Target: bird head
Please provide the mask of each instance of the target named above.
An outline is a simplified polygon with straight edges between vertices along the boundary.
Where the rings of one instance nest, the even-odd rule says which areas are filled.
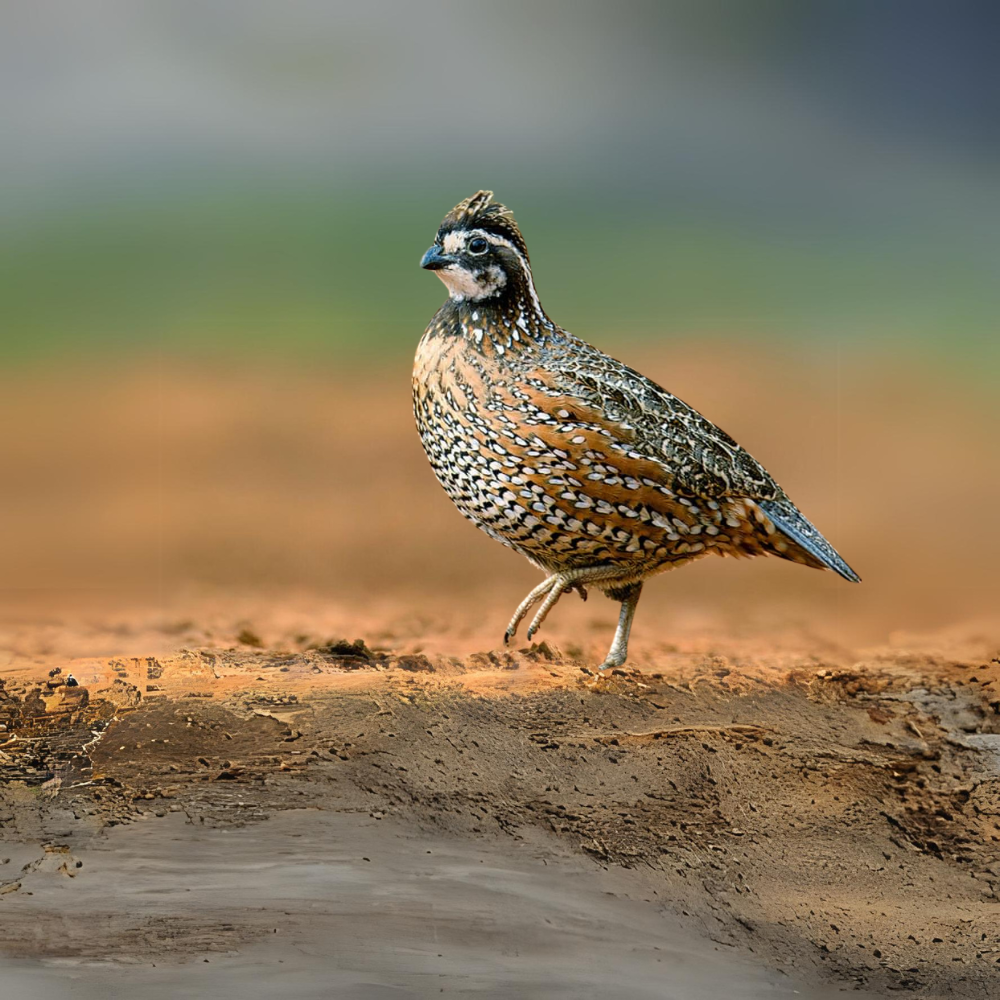
[[[492,201],[492,191],[480,191],[456,205],[445,217],[434,241],[421,260],[421,267],[434,271],[446,286],[452,299],[478,301],[494,297],[515,286],[531,288],[531,275],[527,248],[511,212],[503,205]]]

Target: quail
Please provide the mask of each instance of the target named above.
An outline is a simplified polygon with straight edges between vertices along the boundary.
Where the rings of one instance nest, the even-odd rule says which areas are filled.
[[[860,578],[795,506],[766,470],[725,432],[659,385],[561,328],[546,315],[537,296],[526,244],[510,211],[481,190],[448,212],[420,266],[436,273],[448,289],[448,298],[433,317],[417,347],[413,376],[413,405],[418,432],[435,475],[461,513],[493,538],[522,554],[546,576],[519,604],[503,637],[508,643],[529,611],[539,605],[526,634],[530,641],[562,594],[593,586],[621,605],[619,623],[602,669],[624,664],[632,622],[645,578],[713,553],[734,556],[773,555],[812,567],[831,569],[850,582]]]

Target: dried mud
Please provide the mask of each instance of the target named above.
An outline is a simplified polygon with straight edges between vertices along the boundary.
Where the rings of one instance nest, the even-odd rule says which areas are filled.
[[[25,926],[12,902],[47,872],[76,879],[75,856],[110,826],[179,813],[199,828],[252,824],[292,808],[359,814],[440,836],[487,844],[544,835],[596,867],[629,869],[644,892],[719,946],[749,954],[798,980],[928,996],[989,997],[1000,983],[997,884],[1000,878],[1000,666],[996,660],[955,661],[878,652],[850,667],[809,665],[742,670],[724,657],[675,657],[654,672],[626,669],[601,677],[548,645],[455,660],[371,651],[365,643],[299,650],[235,647],[179,651],[173,656],[73,663],[78,686],[66,687],[60,674],[38,683],[29,670],[8,672],[2,705],[8,736],[3,749],[2,817],[6,839],[40,847],[39,857],[1,874],[0,924],[8,955],[178,957],[241,946],[258,930],[238,926],[212,940],[178,913],[164,926],[126,927],[96,942],[85,933],[39,936],[37,920]]]

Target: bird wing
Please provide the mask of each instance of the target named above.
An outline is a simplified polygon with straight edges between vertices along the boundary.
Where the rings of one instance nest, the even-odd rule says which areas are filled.
[[[580,416],[592,423],[603,425],[618,439],[629,443],[635,453],[656,460],[664,471],[664,484],[679,494],[711,499],[734,497],[756,500],[786,500],[786,495],[761,464],[726,433],[687,404],[646,377],[591,346],[568,336],[559,358],[545,374],[562,399],[575,399]]]

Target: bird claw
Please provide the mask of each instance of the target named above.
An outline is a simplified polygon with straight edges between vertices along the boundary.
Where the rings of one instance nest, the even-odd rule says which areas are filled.
[[[606,671],[621,668],[626,661],[626,657],[609,652],[609,654],[603,662],[597,667],[597,671],[601,674]]]
[[[504,646],[508,645],[516,633],[519,624],[529,610],[545,595],[541,606],[528,627],[526,637],[528,642],[537,634],[548,613],[561,595],[577,591],[585,602],[588,596],[585,585],[579,581],[560,583],[559,575],[553,575],[532,591],[519,607],[512,621],[504,635]]]

